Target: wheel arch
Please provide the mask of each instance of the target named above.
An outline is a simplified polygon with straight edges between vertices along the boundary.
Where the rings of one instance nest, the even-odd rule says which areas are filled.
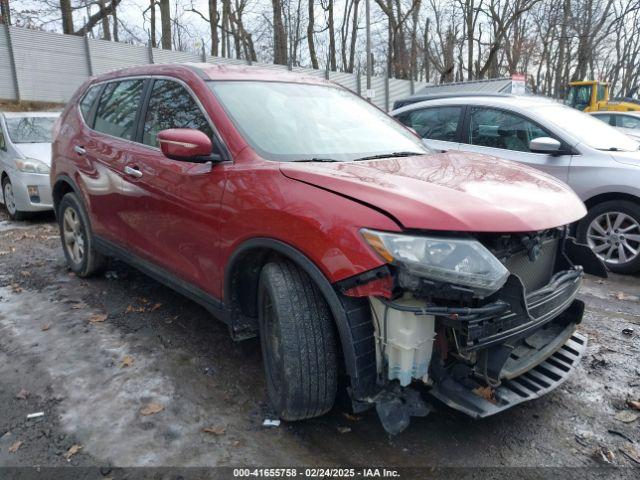
[[[52,192],[52,197],[55,215],[57,216],[58,211],[58,207],[62,199],[66,194],[71,192],[75,193],[79,196],[79,200],[84,203],[80,193],[80,189],[73,180],[69,176],[65,175],[61,175],[56,178],[54,185],[53,183]]]
[[[336,290],[318,266],[305,254],[287,243],[271,238],[254,238],[244,242],[234,252],[226,265],[224,279],[224,302],[230,311],[230,325],[232,332],[238,332],[248,328],[257,329],[257,297],[259,276],[263,265],[274,258],[284,258],[294,263],[308,274],[325,299],[332,314],[340,338],[339,346],[346,372],[350,379],[352,396],[356,399],[361,399],[370,394],[375,386],[376,371],[375,366],[375,346],[373,338],[373,326],[370,319],[369,305],[367,299],[347,297]]]
[[[621,192],[606,192],[608,193],[603,193],[593,196],[586,200],[584,202],[587,208],[590,209],[597,205],[606,201],[617,200],[625,200],[640,204],[640,197],[635,195]]]

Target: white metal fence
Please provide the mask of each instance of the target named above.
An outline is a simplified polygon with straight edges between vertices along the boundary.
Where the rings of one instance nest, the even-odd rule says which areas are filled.
[[[90,76],[129,66],[157,63],[203,62],[247,65],[246,61],[211,56],[203,54],[172,51],[47,32],[43,32],[0,25],[0,99],[58,102],[66,102],[80,84]],[[373,102],[382,109],[389,110],[395,100],[408,96],[425,84],[383,77],[373,77],[371,86],[375,92]],[[359,94],[364,94],[366,89],[366,77],[353,74],[293,67],[293,71],[330,79]],[[288,67],[279,65],[252,63],[256,66],[285,71]]]

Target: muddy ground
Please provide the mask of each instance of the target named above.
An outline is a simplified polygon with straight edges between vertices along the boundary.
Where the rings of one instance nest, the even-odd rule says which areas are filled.
[[[322,418],[270,428],[261,425],[268,411],[258,342],[232,343],[225,327],[197,305],[120,262],[113,262],[106,276],[84,280],[74,276],[66,269],[53,215],[43,215],[28,222],[10,223],[3,212],[0,216],[0,466],[101,466],[103,475],[112,476],[110,466],[168,466],[307,465],[505,467],[585,467],[592,471],[632,478],[640,461],[640,419],[633,420],[640,412],[628,409],[627,400],[640,400],[640,277],[612,276],[605,281],[588,278],[580,294],[589,307],[580,330],[589,335],[589,348],[577,372],[560,388],[545,397],[514,408],[495,417],[475,421],[438,403],[430,417],[414,419],[408,430],[393,439],[386,435],[372,411],[358,418],[348,417],[344,401]],[[152,403],[163,410],[144,416],[140,410]],[[26,420],[27,413],[44,412],[41,418]],[[608,464],[622,468],[603,470]],[[215,433],[202,432],[210,426]]]

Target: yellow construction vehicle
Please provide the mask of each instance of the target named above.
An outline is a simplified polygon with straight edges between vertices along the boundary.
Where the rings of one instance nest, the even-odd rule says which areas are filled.
[[[570,83],[565,100],[565,104],[574,108],[588,112],[593,111],[605,110],[616,111],[640,111],[640,100],[634,99],[630,97],[611,100],[609,96],[609,83],[596,81],[575,81]]]

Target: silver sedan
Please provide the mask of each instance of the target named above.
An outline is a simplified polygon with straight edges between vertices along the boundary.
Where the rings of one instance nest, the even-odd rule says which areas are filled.
[[[576,233],[579,240],[589,245],[611,270],[622,273],[640,272],[640,144],[612,127],[587,114],[547,99],[507,95],[497,96],[479,95],[428,99],[407,105],[392,112],[393,116],[418,133],[429,147],[438,150],[457,150],[481,153],[524,163],[553,175],[570,185],[588,207],[588,214],[577,225]]]
[[[0,200],[5,206],[11,219],[18,220],[26,218],[30,212],[49,210],[53,208],[49,178],[51,159],[51,143],[53,126],[60,113],[42,112],[32,112],[10,113],[0,113],[0,177],[2,188],[2,194]]]
[[[632,138],[632,139],[640,141],[640,111],[599,111],[595,112],[591,112],[591,115],[614,127]]]

